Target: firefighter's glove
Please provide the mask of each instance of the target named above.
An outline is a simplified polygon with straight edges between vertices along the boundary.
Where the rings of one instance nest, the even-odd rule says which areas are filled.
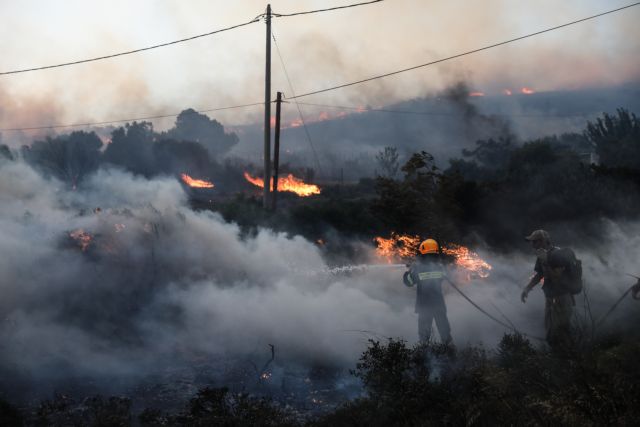
[[[414,285],[413,280],[411,276],[409,271],[406,271],[403,275],[403,280],[404,284],[408,287],[412,287]]]
[[[521,299],[522,303],[526,303],[526,300],[528,296],[529,290],[530,289],[526,288],[522,291],[521,295]]]

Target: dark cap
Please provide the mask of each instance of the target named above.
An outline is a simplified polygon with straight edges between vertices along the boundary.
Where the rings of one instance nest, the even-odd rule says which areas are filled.
[[[529,241],[542,240],[547,242],[551,242],[550,236],[548,232],[540,229],[541,230],[536,230],[531,233],[530,235],[525,237],[525,240]]]

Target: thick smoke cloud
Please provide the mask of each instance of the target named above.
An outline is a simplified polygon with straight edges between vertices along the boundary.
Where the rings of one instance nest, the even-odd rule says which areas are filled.
[[[314,279],[310,274],[327,268],[314,245],[298,237],[290,238],[263,229],[254,237],[241,238],[239,229],[211,213],[195,213],[186,208],[185,194],[175,179],[144,180],[118,171],[101,171],[84,182],[76,192],[66,192],[62,183],[44,180],[21,162],[7,162],[0,170],[3,179],[1,223],[3,235],[2,279],[5,361],[38,371],[54,363],[67,364],[78,370],[135,369],[125,362],[135,353],[133,365],[163,352],[175,352],[177,348],[210,353],[240,354],[258,346],[274,343],[285,355],[339,359],[353,357],[360,349],[343,329],[356,328],[378,330],[390,327],[398,334],[407,334],[413,329],[390,309],[385,301],[368,296],[355,284]],[[80,228],[94,237],[84,252],[68,233]]]
[[[472,4],[461,2],[431,4],[402,0],[301,17],[274,19],[274,31],[295,92],[309,92],[425,63],[607,10],[601,2],[572,0],[561,5],[547,0],[524,6],[498,0]],[[261,101],[264,91],[264,25],[260,23],[208,38],[118,59],[13,76],[7,82],[11,99],[4,99],[0,125],[10,127],[57,122],[102,121],[114,118],[164,114],[192,106],[203,109]],[[540,91],[614,85],[638,80],[638,33],[633,8],[572,27],[434,66],[306,99],[321,103],[386,105],[415,97],[417,93],[440,90],[463,76],[473,82],[473,89],[496,94],[507,88],[532,87]],[[97,7],[90,13],[83,13],[84,2],[69,0],[62,9],[43,3],[4,2],[0,7],[4,15],[13,17],[5,30],[22,38],[19,46],[6,41],[2,46],[8,61],[3,70],[40,66],[135,49],[204,33],[251,19],[265,10],[264,2],[197,1],[188,5],[178,2],[157,5],[150,0],[136,2],[114,1]],[[261,122],[260,107],[219,113],[223,122],[231,124]],[[273,49],[273,90],[292,91]],[[273,9],[283,12],[318,8],[314,1],[282,0]],[[51,43],[64,48],[52,50]],[[77,34],[92,34],[87,39]]]
[[[173,178],[147,180],[119,171],[101,169],[72,192],[56,180],[46,180],[20,161],[0,163],[0,231],[2,235],[0,265],[1,365],[6,374],[2,387],[9,387],[13,375],[31,376],[33,382],[57,382],[74,375],[143,375],[175,361],[242,357],[274,344],[280,363],[310,364],[317,362],[352,367],[368,336],[416,338],[416,320],[413,310],[413,291],[400,284],[401,269],[377,269],[358,275],[338,277],[321,273],[329,268],[315,245],[303,239],[261,230],[254,235],[242,235],[238,227],[209,212],[194,212],[186,207],[186,194]],[[533,265],[533,256],[497,257],[483,253],[496,269],[489,280],[463,285],[473,299],[497,315],[494,305],[524,331],[542,335],[542,297],[533,296],[524,308],[517,297]],[[622,274],[636,261],[626,248],[637,247],[637,226],[626,229],[610,223],[611,240],[602,244],[600,254],[580,247],[594,297],[607,302],[621,290]],[[446,296],[456,344],[482,343],[492,347],[504,332],[451,291]],[[85,250],[69,234],[80,229],[94,236]],[[620,280],[610,280],[614,270]]]

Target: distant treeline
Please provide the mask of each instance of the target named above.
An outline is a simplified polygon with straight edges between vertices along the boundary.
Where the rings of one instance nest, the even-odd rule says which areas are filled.
[[[613,115],[606,114],[587,126],[583,133],[572,133],[521,142],[509,134],[495,138],[477,141],[473,149],[463,151],[460,158],[450,160],[447,169],[438,168],[432,155],[423,151],[414,154],[403,164],[399,164],[397,150],[390,145],[377,155],[380,174],[376,179],[364,178],[356,185],[337,185],[325,187],[321,196],[289,203],[274,214],[262,213],[259,200],[243,197],[217,207],[227,219],[236,221],[246,227],[263,225],[304,235],[313,240],[322,239],[329,254],[345,249],[341,237],[369,239],[374,235],[396,232],[435,237],[444,242],[486,243],[495,249],[509,249],[522,243],[522,237],[537,228],[546,228],[562,241],[577,245],[588,244],[584,236],[594,239],[601,237],[602,219],[636,220],[640,207],[640,122],[634,114],[621,109]]]
[[[197,112],[189,108],[178,115],[174,127],[165,132],[155,132],[150,122],[133,122],[112,131],[110,140],[103,142],[95,132],[78,131],[34,141],[30,146],[23,146],[19,153],[14,154],[5,146],[0,146],[0,153],[11,159],[19,154],[30,164],[45,175],[54,177],[73,187],[80,185],[83,179],[103,165],[108,165],[124,169],[138,175],[149,177],[160,175],[173,175],[185,173],[225,180],[225,165],[221,165],[220,160],[239,140],[235,133],[227,133],[219,122]]]
[[[594,122],[589,122],[583,132],[557,135],[529,141],[519,141],[507,131],[496,137],[477,141],[474,148],[463,150],[460,158],[450,160],[447,169],[438,168],[432,155],[424,151],[414,153],[403,165],[394,146],[385,147],[376,157],[380,175],[375,178],[362,178],[358,184],[324,186],[322,195],[309,198],[282,195],[280,208],[275,212],[264,212],[259,198],[240,193],[234,198],[203,206],[194,201],[194,207],[218,210],[228,220],[238,222],[246,231],[264,226],[342,245],[335,236],[366,239],[374,235],[394,232],[433,236],[444,242],[451,241],[474,243],[481,241],[495,248],[510,249],[526,233],[538,228],[546,228],[564,240],[576,240],[576,234],[598,237],[601,218],[636,219],[640,206],[640,122],[633,113],[620,109],[614,114],[605,114]],[[95,133],[82,131],[44,139],[23,147],[20,153],[13,153],[5,146],[0,146],[0,155],[10,159],[20,155],[35,168],[74,187],[102,165],[112,165],[146,177],[186,172],[213,180],[219,190],[231,195],[247,188],[241,174],[249,165],[220,160],[239,139],[234,133],[226,133],[220,123],[192,110],[185,110],[178,117],[174,128],[159,133],[147,122],[128,124],[113,131],[106,146]],[[314,177],[313,170],[307,170],[301,177],[309,179]],[[328,253],[334,250],[329,242]]]

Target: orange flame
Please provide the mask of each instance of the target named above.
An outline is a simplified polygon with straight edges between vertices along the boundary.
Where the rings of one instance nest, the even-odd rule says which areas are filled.
[[[482,97],[486,95],[482,92],[478,91],[474,92],[470,92],[469,95],[471,97]]]
[[[466,247],[454,244],[451,244],[447,247],[442,247],[442,253],[455,257],[455,264],[467,271],[467,278],[470,279],[475,275],[482,278],[488,277],[492,266],[480,258],[475,252],[471,251]]]
[[[534,90],[526,87],[522,87],[521,89],[521,93],[527,95],[534,94],[535,92]]]
[[[508,96],[512,95],[512,91],[509,89],[504,89],[503,92],[503,94]]]
[[[287,191],[292,192],[302,197],[310,196],[316,194],[320,194],[320,188],[316,185],[304,183],[301,179],[294,177],[291,173],[286,177],[278,177],[278,191]],[[264,188],[264,180],[261,178],[251,176],[248,172],[244,172],[244,176],[246,180],[257,187]],[[273,183],[269,188],[273,189]]]
[[[384,258],[390,263],[394,262],[398,258],[409,258],[415,256],[420,242],[420,237],[418,236],[400,235],[396,233],[392,232],[390,238],[376,237],[374,239],[377,247],[376,252],[379,257]]]
[[[376,237],[374,239],[376,246],[376,253],[379,257],[384,259],[389,263],[393,263],[403,259],[412,258],[416,255],[421,240],[419,236],[403,235],[392,233],[390,238]],[[451,244],[442,248],[442,253],[453,257],[457,266],[466,272],[467,280],[475,276],[483,278],[488,277],[492,266],[478,256],[479,255],[468,248],[457,244]]]
[[[305,123],[307,124],[320,122],[338,119],[342,119],[350,115],[355,114],[361,114],[369,110],[365,107],[361,105],[349,111],[342,111],[335,113],[330,112],[326,111],[322,111],[315,116],[310,116],[304,119],[304,123],[300,118],[291,120],[288,124],[281,123],[281,129],[295,128],[303,126]],[[271,119],[272,126],[275,125],[275,118],[272,117]]]
[[[69,236],[73,239],[83,252],[87,250],[92,241],[93,237],[90,233],[87,232],[82,229],[78,229],[73,231],[69,232]]]
[[[190,187],[197,188],[213,188],[214,184],[208,181],[198,179],[194,179],[190,176],[182,172],[181,177],[181,178],[184,183]]]

